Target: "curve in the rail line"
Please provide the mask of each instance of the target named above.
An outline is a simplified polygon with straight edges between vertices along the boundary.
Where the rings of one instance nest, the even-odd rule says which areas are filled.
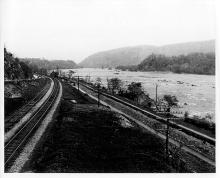
[[[23,150],[17,158],[14,163],[10,168],[8,171],[9,172],[21,172],[22,169],[26,162],[30,159],[31,155],[34,150],[36,146],[39,142],[46,129],[52,120],[58,106],[61,99],[62,93],[62,86],[60,82],[59,83],[59,88],[58,95],[55,100],[52,107],[51,107],[49,112],[43,120],[37,130],[34,134],[30,140],[26,145]]]
[[[23,146],[30,137],[33,132],[34,129],[38,127],[38,126],[41,122],[47,112],[47,110],[49,110],[51,105],[52,105],[54,100],[56,99],[57,87],[56,88],[57,83],[56,81],[52,92],[48,98],[43,104],[39,110],[23,125],[19,130],[5,145],[5,170],[7,170],[7,169],[16,157],[18,153],[19,153]]]
[[[5,118],[5,126],[4,124],[5,133],[7,132],[17,124],[21,119],[22,118],[39,102],[44,96],[49,89],[51,81],[46,84],[46,85],[35,97],[26,104],[22,106],[11,114]]]
[[[54,84],[53,90],[49,97],[47,99],[39,109],[19,130],[5,145],[4,150],[5,148],[5,166],[7,170],[7,168],[12,161],[13,163],[13,158],[15,157],[19,150],[28,138],[32,132],[33,128],[36,128],[38,123],[40,123],[46,112],[50,107],[51,104],[52,106],[51,97],[52,99],[56,97],[56,92],[55,94],[56,88]]]
[[[47,99],[50,95],[53,89],[54,85],[54,81],[51,79],[50,78],[51,82],[51,85],[49,89],[42,99],[24,116],[16,125],[15,123],[15,126],[7,132],[5,133],[4,140],[5,143],[8,142],[9,139],[18,131],[21,126],[27,122],[30,118],[41,106]]]

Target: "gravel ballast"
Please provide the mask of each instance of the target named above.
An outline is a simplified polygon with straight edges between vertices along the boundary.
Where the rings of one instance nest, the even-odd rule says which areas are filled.
[[[157,134],[158,134],[162,133],[164,136],[166,129],[166,125],[162,124],[159,122],[153,119],[147,118],[146,120],[146,116],[141,113],[121,104],[110,99],[102,95],[100,97],[101,101],[103,101],[103,104],[106,104],[110,106],[115,110],[119,112],[121,112],[127,115],[132,117],[141,122],[147,127]],[[182,145],[184,145],[184,144],[201,153],[206,153],[211,159],[215,160],[215,147],[211,145],[200,140],[190,136],[180,131],[171,128],[169,133],[171,138],[175,141],[176,140],[181,143],[182,142],[181,146],[183,149]],[[184,157],[188,160],[189,166],[190,167],[194,167],[192,171],[201,172],[215,172],[215,166],[213,166],[199,159],[194,156],[187,155],[184,151],[183,153]],[[80,85],[82,92],[85,92],[95,99],[97,99],[97,94],[90,90]],[[159,130],[157,132],[153,131],[155,130]]]
[[[34,135],[27,144],[12,166],[9,170],[8,172],[20,172],[25,164],[30,158],[32,154],[32,153],[40,140],[42,136],[45,132],[47,128],[47,127],[52,120],[58,106],[61,99],[62,93],[62,86],[59,81],[60,89],[59,94],[54,104],[45,118],[42,122],[40,126],[37,130]]]
[[[4,141],[6,142],[12,137],[25,122],[28,121],[33,114],[34,113],[35,113],[46,100],[49,96],[52,91],[54,84],[54,83],[50,78],[51,82],[51,85],[49,89],[43,98],[28,112],[19,122],[15,124],[13,128],[6,133],[5,132]]]
[[[32,158],[30,166],[24,170],[26,172],[49,173],[104,173],[115,172],[119,173],[146,172],[177,172],[171,166],[166,164],[164,154],[164,142],[147,131],[142,131],[137,124],[128,120],[119,114],[102,105],[98,107],[96,101],[90,102],[89,96],[77,91],[76,89],[71,90],[64,84],[64,95],[60,108],[59,115],[56,119],[52,129],[41,147],[37,150]],[[76,100],[76,103],[71,102],[72,99]]]

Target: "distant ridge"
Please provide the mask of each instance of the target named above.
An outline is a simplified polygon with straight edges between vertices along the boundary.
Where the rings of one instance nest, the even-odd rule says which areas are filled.
[[[116,67],[120,65],[136,65],[143,61],[146,57],[153,53],[156,54],[162,54],[167,56],[186,55],[190,53],[204,53],[215,52],[215,40],[207,40],[209,41],[190,42],[184,43],[172,44],[161,46],[155,46],[145,45],[130,47],[119,48],[106,51],[99,52],[89,56],[82,61],[79,65],[79,66],[84,67]]]
[[[34,65],[32,66],[36,65],[39,68],[47,69],[51,70],[59,68],[60,69],[69,69],[76,68],[78,67],[76,63],[74,61],[70,60],[50,60],[35,58],[22,58],[19,60],[26,62],[28,62],[29,65]]]

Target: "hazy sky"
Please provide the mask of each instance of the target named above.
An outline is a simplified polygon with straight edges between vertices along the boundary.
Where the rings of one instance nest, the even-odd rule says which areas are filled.
[[[5,46],[18,57],[37,57],[51,59],[67,59],[79,62],[89,55],[99,51],[120,47],[146,44],[151,45],[160,45],[183,42],[207,40],[215,38],[215,9],[214,0],[3,0],[3,7],[4,20],[3,22]]]

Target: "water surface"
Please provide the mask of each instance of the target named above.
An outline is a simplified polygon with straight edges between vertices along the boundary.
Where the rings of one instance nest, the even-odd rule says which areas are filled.
[[[72,69],[77,73],[74,75],[79,75],[84,77],[90,75],[91,81],[95,81],[97,77],[101,77],[103,85],[106,85],[108,78],[118,77],[123,81],[125,86],[132,82],[141,82],[143,86],[146,93],[148,93],[151,98],[155,99],[156,88],[156,84],[158,84],[158,97],[162,97],[166,94],[175,95],[179,101],[180,108],[174,110],[183,114],[186,111],[188,111],[190,115],[196,115],[203,116],[210,113],[214,119],[215,107],[215,76],[211,75],[206,75],[184,74],[176,74],[169,72],[140,72],[122,71],[118,72],[114,70],[91,68],[84,68],[80,69]],[[62,70],[65,71],[70,71],[68,70]]]

